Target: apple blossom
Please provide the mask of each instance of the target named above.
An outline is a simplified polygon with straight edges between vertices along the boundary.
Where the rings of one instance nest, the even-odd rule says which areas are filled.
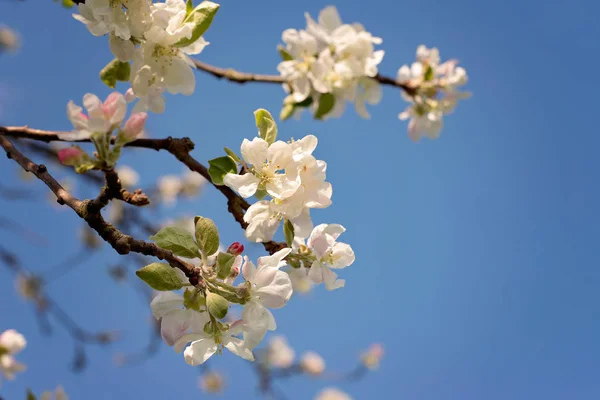
[[[302,267],[296,268],[291,268],[286,271],[290,278],[292,285],[294,293],[298,293],[303,294],[309,293],[312,289],[313,283],[308,275],[309,268]]]
[[[352,400],[350,396],[344,392],[340,391],[339,389],[333,388],[326,388],[317,394],[317,396],[313,399],[316,400]]]
[[[222,392],[225,385],[223,376],[219,373],[214,371],[209,372],[205,373],[199,378],[199,386],[202,391],[213,394]]]
[[[59,385],[55,390],[54,393],[50,392],[43,392],[40,397],[40,400],[68,400],[69,398],[67,394],[65,392],[62,386]]]
[[[147,114],[144,112],[134,112],[127,121],[122,129],[123,134],[127,142],[133,141],[142,134],[147,118]]]
[[[125,116],[127,109],[126,101],[123,95],[117,92],[112,92],[103,103],[94,95],[88,92],[83,98],[83,104],[87,111],[87,115],[82,112],[82,108],[76,105],[70,100],[67,106],[67,113],[70,120],[74,127],[74,131],[70,133],[59,133],[59,139],[67,141],[71,141],[87,139],[91,138],[93,133],[109,133],[121,124]]]
[[[311,375],[316,376],[321,375],[325,369],[325,363],[322,357],[318,354],[314,352],[306,352],[302,357],[300,361],[300,365],[303,371]]]
[[[174,346],[188,331],[193,330],[197,331],[203,329],[204,325],[208,320],[207,313],[200,313],[192,309],[188,309],[184,308],[184,297],[174,292],[160,292],[152,301],[150,307],[155,318],[161,320],[161,335],[164,341],[170,346]]]
[[[188,197],[192,197],[196,196],[201,192],[207,181],[203,176],[196,172],[188,169],[183,174],[181,180],[182,185],[181,194]]]
[[[459,87],[465,85],[468,80],[465,68],[457,66],[458,60],[449,60],[441,64],[438,48],[428,48],[421,44],[417,49],[416,55],[417,61],[409,65],[404,65],[398,70],[397,81],[415,88],[415,93],[408,95],[403,92],[402,97],[410,103],[406,110],[399,114],[399,120],[409,120],[408,131],[409,136],[413,141],[417,141],[422,137],[427,137],[433,139],[438,138],[443,126],[443,116],[452,112],[456,106],[459,100],[470,97],[470,93],[460,91]]]
[[[267,359],[269,366],[280,368],[286,368],[291,367],[294,361],[295,353],[293,349],[289,346],[287,341],[284,336],[274,336],[270,338],[269,343],[267,349]]]
[[[242,197],[247,198],[255,194],[259,187],[263,187],[273,197],[277,199],[284,199],[292,195],[300,184],[297,167],[293,160],[293,151],[290,145],[282,141],[277,141],[270,145],[262,138],[255,137],[251,142],[245,138],[241,146],[241,155],[250,168],[249,173],[242,175],[228,173],[223,180],[225,184],[238,192]]]
[[[179,339],[175,345],[175,351],[180,352],[185,348],[184,355],[186,363],[193,366],[201,365],[214,354],[217,352],[221,353],[222,348],[226,348],[231,352],[249,361],[254,361],[254,357],[251,350],[244,341],[236,336],[242,333],[243,329],[241,321],[235,321],[227,331],[216,331],[209,334],[202,330],[184,335]],[[186,346],[189,342],[189,346]]]
[[[290,298],[293,290],[289,276],[284,272],[278,269],[287,264],[283,260],[291,251],[291,249],[287,248],[279,251],[270,256],[266,256],[258,258],[258,268],[245,256],[242,268],[242,273],[245,280],[249,286],[249,299],[244,305],[242,316],[243,321],[247,324],[254,325],[257,329],[268,330],[276,330],[276,325],[275,320],[268,308],[280,308],[284,306]]]
[[[27,367],[25,365],[15,360],[14,356],[25,348],[27,344],[26,340],[22,334],[13,329],[9,329],[0,334],[0,373],[8,380],[13,380],[16,373],[24,371]]]
[[[119,178],[123,187],[132,187],[138,184],[139,180],[139,174],[132,168],[126,165],[120,165],[115,169],[119,176]]]
[[[378,368],[384,353],[383,346],[380,344],[372,344],[366,352],[362,355],[361,360],[364,366],[370,369],[374,369]]]
[[[173,206],[177,199],[177,196],[180,192],[182,187],[182,183],[181,179],[177,176],[173,175],[168,175],[160,177],[157,183],[158,189],[159,194],[162,202],[168,206]]]

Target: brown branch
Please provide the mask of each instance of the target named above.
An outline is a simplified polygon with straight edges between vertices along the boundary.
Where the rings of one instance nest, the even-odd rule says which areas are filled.
[[[219,79],[225,79],[229,81],[241,84],[249,82],[255,82],[275,84],[283,84],[287,82],[282,76],[276,75],[257,74],[242,72],[229,68],[227,69],[218,67],[193,59],[191,59],[198,70],[203,71]],[[407,95],[413,96],[416,92],[417,88],[399,82],[392,78],[378,74],[373,79],[383,85],[396,87],[406,92]]]
[[[117,172],[113,169],[104,170],[105,178],[105,185],[102,189],[98,197],[90,202],[88,206],[88,212],[96,213],[106,206],[107,206],[111,199],[118,199],[132,205],[139,206],[149,205],[150,201],[147,195],[143,193],[140,188],[132,193],[123,188]]]
[[[177,138],[168,137],[161,139],[150,139],[146,138],[134,140],[126,145],[128,147],[134,147],[168,151],[191,170],[200,174],[227,198],[228,210],[243,229],[246,229],[248,225],[244,220],[244,213],[250,206],[248,202],[228,187],[223,185],[217,185],[213,183],[206,167],[189,154],[196,147],[189,137]],[[0,134],[4,134],[13,137],[29,139],[46,142],[57,141],[62,141],[59,137],[60,132],[35,129],[28,128],[27,126],[19,127],[6,127],[0,126]],[[283,242],[268,241],[263,243],[264,248],[271,254],[288,246]],[[82,142],[89,142],[89,140],[79,140]],[[97,205],[93,205],[94,210]]]
[[[43,164],[37,165],[22,154],[14,146],[6,137],[0,135],[0,146],[4,148],[8,157],[13,159],[24,169],[33,173],[49,187],[57,197],[59,204],[67,205],[77,213],[93,229],[120,254],[126,254],[133,252],[152,256],[166,261],[173,267],[182,270],[188,278],[200,276],[196,268],[177,258],[171,251],[163,249],[151,243],[136,239],[123,233],[113,226],[106,222],[99,211],[90,212],[88,207],[93,200],[82,201],[69,194],[49,173]]]

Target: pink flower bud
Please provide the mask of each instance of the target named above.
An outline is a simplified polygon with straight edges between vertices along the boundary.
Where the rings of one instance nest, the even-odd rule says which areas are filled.
[[[244,250],[244,246],[240,243],[238,242],[234,242],[228,247],[227,252],[228,253],[232,254],[237,256],[238,255],[242,254]]]
[[[58,151],[58,157],[61,164],[66,165],[73,165],[78,162],[78,161],[85,153],[81,148],[77,147],[68,147],[70,148],[65,148]]]
[[[144,128],[147,117],[147,113],[143,112],[136,112],[138,113],[133,113],[127,121],[125,125],[122,130],[127,140],[130,141],[134,140],[139,134],[141,134]]]
[[[125,99],[122,94],[117,92],[113,92],[107,97],[102,106],[105,118],[111,122],[111,124],[119,124],[124,119],[127,107]]]

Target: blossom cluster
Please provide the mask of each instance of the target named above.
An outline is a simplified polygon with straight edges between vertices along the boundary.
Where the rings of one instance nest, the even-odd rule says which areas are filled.
[[[287,245],[294,250],[288,258],[291,269],[290,275],[297,281],[304,280],[299,286],[304,286],[301,292],[307,291],[313,283],[324,283],[328,291],[345,286],[343,280],[338,280],[336,274],[330,269],[339,269],[351,265],[355,258],[352,248],[344,243],[337,242],[337,238],[346,230],[339,224],[322,224],[314,228],[310,214],[311,208],[324,208],[331,205],[332,187],[326,180],[326,161],[318,160],[311,154],[316,149],[318,141],[314,135],[308,135],[298,141],[285,142],[277,139],[277,127],[271,115],[265,110],[260,109],[255,112],[259,136],[251,140],[245,139],[241,146],[241,158],[229,151],[242,164],[244,173],[238,174],[237,166],[232,158],[233,168],[222,177],[223,183],[239,193],[244,198],[255,196],[261,199],[250,206],[244,215],[244,220],[248,225],[246,229],[246,237],[250,240],[258,242],[271,241],[282,221]]]
[[[235,243],[225,252],[217,252],[217,246],[207,251],[201,246],[212,233],[212,221],[199,218],[196,227],[196,239],[202,249],[201,262],[197,268],[201,271],[203,284],[188,288],[181,294],[168,290],[189,286],[188,278],[176,273],[168,266],[160,272],[153,263],[138,272],[138,276],[156,289],[161,291],[151,302],[152,314],[161,321],[161,334],[164,341],[178,352],[183,352],[185,360],[189,365],[200,365],[216,353],[221,353],[223,348],[247,360],[254,361],[253,349],[261,342],[267,331],[276,329],[275,319],[270,310],[283,307],[291,297],[293,291],[289,275],[279,269],[287,264],[284,259],[292,249],[284,249],[270,256],[260,257],[256,266],[247,256],[242,256],[243,246]],[[186,230],[171,227],[161,230],[153,239],[162,246],[179,241],[176,248],[181,249]],[[230,303],[243,306],[241,318],[231,321],[226,319]],[[177,274],[175,279],[181,282],[178,286],[164,286],[165,279],[164,274]],[[245,282],[233,286],[239,274]],[[187,244],[194,240],[188,233]],[[208,255],[214,256],[210,262]],[[168,281],[173,281],[173,275]]]
[[[118,92],[113,92],[102,102],[96,95],[88,93],[83,96],[83,105],[86,109],[87,114],[83,112],[83,108],[70,101],[67,105],[67,115],[74,128],[72,132],[58,133],[59,140],[72,141],[91,140],[96,147],[95,159],[91,158],[84,150],[77,146],[66,148],[59,150],[58,155],[60,162],[65,165],[74,166],[76,171],[82,173],[92,169],[114,166],[120,155],[121,149],[124,145],[134,140],[143,133],[147,117],[146,112],[133,112],[122,128],[121,126],[127,113],[127,104],[124,95]],[[112,132],[118,129],[117,139],[111,148]]]
[[[22,335],[13,329],[9,329],[0,334],[0,374],[4,376],[8,380],[12,380],[15,378],[15,374],[25,370],[25,365],[15,360],[14,356],[25,348],[27,343],[23,335]]]
[[[343,114],[346,101],[354,102],[357,113],[364,118],[370,118],[364,103],[378,104],[381,98],[381,88],[378,82],[373,79],[378,73],[378,66],[384,55],[384,50],[375,50],[374,46],[382,43],[382,39],[367,32],[361,24],[343,24],[335,7],[331,6],[321,10],[317,22],[313,20],[309,14],[305,14],[307,26],[305,30],[288,29],[283,32],[282,37],[285,47],[279,47],[283,60],[278,66],[278,72],[287,80],[284,89],[290,94],[285,98],[281,118],[285,119],[307,107],[312,108],[315,118],[322,119],[332,117],[339,117]]]
[[[74,14],[74,18],[85,24],[92,35],[97,36],[108,35],[109,47],[118,61],[108,65],[102,73],[118,76],[117,80],[129,80],[131,88],[128,92],[128,100],[139,99],[135,111],[149,110],[160,114],[165,108],[164,93],[191,95],[195,89],[195,77],[192,69],[193,64],[188,55],[199,54],[209,43],[203,39],[202,34],[207,30],[220,5],[206,1],[194,8],[191,1],[179,0],[170,0],[154,3],[150,0],[88,0],[78,5],[79,14]]]
[[[459,88],[467,83],[468,77],[465,69],[458,66],[458,61],[454,59],[441,63],[438,48],[429,48],[422,45],[417,48],[416,55],[416,61],[409,66],[404,64],[398,71],[397,81],[415,89],[416,93],[412,94],[402,93],[403,98],[410,103],[407,109],[398,115],[401,120],[409,119],[408,132],[410,138],[417,142],[423,136],[434,139],[438,137],[443,125],[443,116],[452,112],[455,108],[459,100],[469,97],[471,93],[459,91]]]

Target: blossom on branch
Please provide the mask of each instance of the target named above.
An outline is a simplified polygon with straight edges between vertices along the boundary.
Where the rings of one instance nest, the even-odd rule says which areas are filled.
[[[285,46],[279,49],[283,60],[278,66],[279,73],[287,80],[283,87],[290,95],[285,99],[281,117],[285,119],[305,108],[310,107],[316,119],[324,119],[332,117],[340,117],[344,111],[346,101],[354,103],[357,113],[364,118],[370,118],[364,103],[378,104],[381,99],[381,89],[379,83],[373,79],[378,74],[378,66],[384,55],[384,50],[375,50],[374,46],[382,43],[382,39],[371,35],[361,24],[343,24],[335,7],[331,6],[321,10],[317,23],[306,13],[307,30],[286,29],[281,36]]]
[[[468,80],[466,69],[457,66],[458,60],[451,60],[441,63],[438,49],[422,45],[417,48],[416,56],[417,60],[411,66],[405,65],[398,70],[397,81],[415,88],[416,93],[408,95],[402,91],[402,96],[407,102],[411,103],[406,110],[399,114],[400,120],[409,120],[408,131],[409,137],[416,142],[422,137],[434,139],[438,138],[443,126],[443,116],[453,112],[459,100],[470,97],[470,92],[459,92],[459,87],[465,85]]]
[[[9,329],[0,334],[0,373],[8,380],[12,380],[15,378],[15,374],[23,371],[27,368],[25,365],[15,360],[14,356],[25,348],[27,343],[23,335],[13,329]]]

